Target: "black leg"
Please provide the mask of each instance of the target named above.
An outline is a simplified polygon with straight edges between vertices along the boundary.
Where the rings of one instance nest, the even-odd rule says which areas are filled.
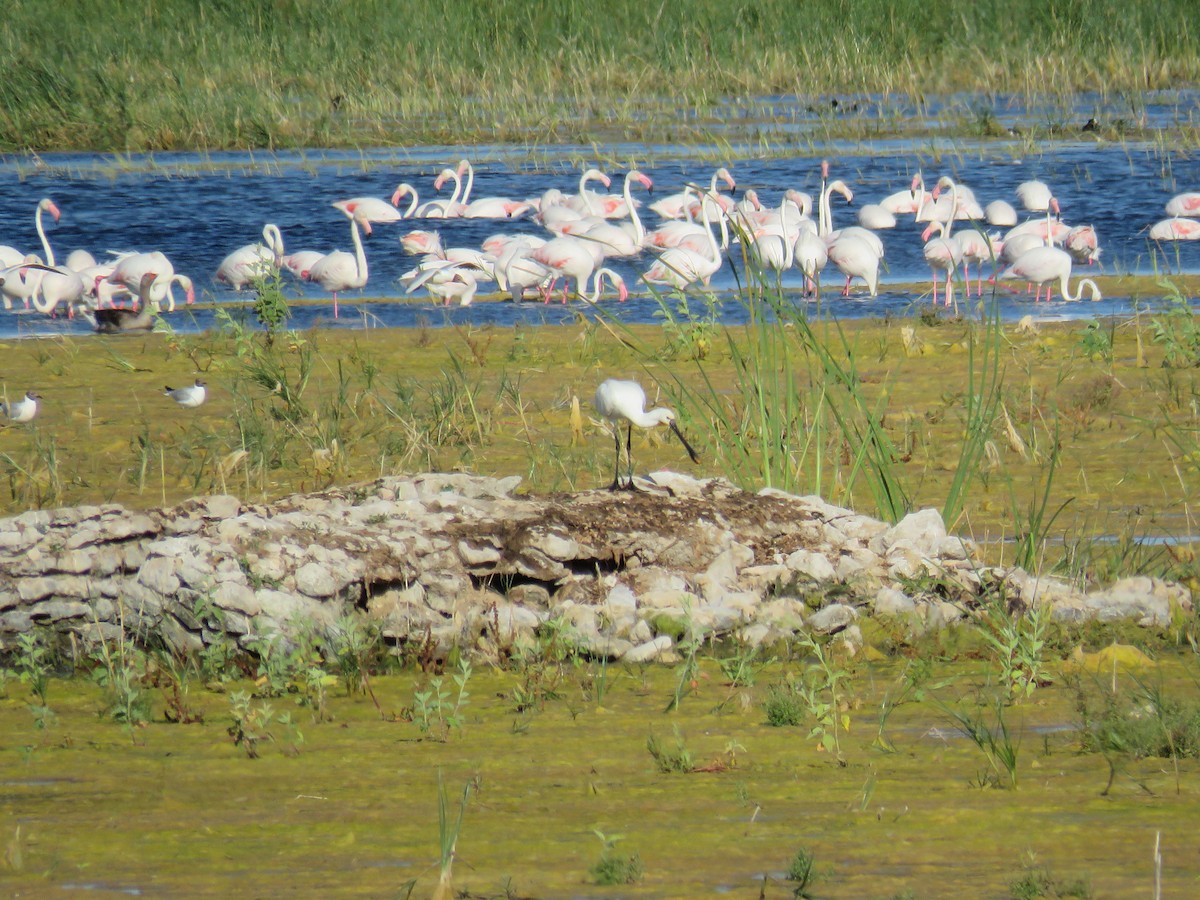
[[[620,487],[620,452],[619,425],[614,422],[615,463],[615,467],[614,480],[609,489],[611,491],[617,491]]]
[[[626,450],[626,454],[628,466],[628,481],[624,488],[631,491],[639,491],[634,482],[634,469],[632,461],[631,448],[632,424],[630,423],[627,430]]]

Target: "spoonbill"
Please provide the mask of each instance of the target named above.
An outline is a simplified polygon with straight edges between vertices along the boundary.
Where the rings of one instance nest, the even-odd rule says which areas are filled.
[[[668,425],[678,438],[694,463],[699,463],[699,457],[678,428],[674,411],[666,408],[657,408],[646,411],[646,395],[640,383],[630,380],[607,379],[600,384],[595,394],[595,406],[600,415],[613,425],[616,452],[615,475],[610,490],[626,489],[637,490],[633,480],[633,466],[631,454],[631,435],[633,425],[647,429],[663,424]],[[623,420],[627,425],[625,450],[628,467],[628,482],[622,486],[620,474],[621,453],[620,446],[620,424]]]

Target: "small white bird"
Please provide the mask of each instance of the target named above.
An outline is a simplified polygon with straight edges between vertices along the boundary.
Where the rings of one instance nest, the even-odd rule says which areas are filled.
[[[694,463],[699,463],[699,457],[677,426],[675,412],[666,408],[656,408],[645,412],[646,398],[643,388],[635,381],[608,379],[600,384],[595,394],[595,406],[600,415],[613,424],[616,453],[615,477],[610,490],[626,489],[637,490],[633,480],[633,466],[631,454],[631,436],[633,424],[643,428],[650,428],[662,424],[667,424],[679,439]],[[626,457],[628,461],[628,482],[622,486],[620,475],[621,452],[620,443],[620,423],[623,419],[628,425],[625,446]]]
[[[23,399],[10,403],[0,402],[0,417],[6,417],[10,423],[25,423],[31,421],[37,414],[40,395],[31,390],[24,395]]]
[[[181,407],[192,408],[198,407],[206,401],[206,383],[200,379],[196,379],[194,385],[174,389],[168,386],[164,390],[164,395],[176,401]]]

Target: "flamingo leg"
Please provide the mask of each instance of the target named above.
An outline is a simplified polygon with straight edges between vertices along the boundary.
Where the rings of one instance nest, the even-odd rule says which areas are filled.
[[[333,294],[333,304],[334,316],[336,320],[339,316],[339,309],[338,302],[337,293],[336,290]]]

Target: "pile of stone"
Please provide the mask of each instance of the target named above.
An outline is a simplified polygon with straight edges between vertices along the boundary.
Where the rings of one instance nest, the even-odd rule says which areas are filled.
[[[302,628],[334,629],[345,616],[362,616],[393,643],[440,657],[454,647],[495,655],[526,644],[553,619],[589,654],[628,661],[672,660],[678,641],[704,636],[759,645],[785,640],[799,632],[841,633],[852,644],[858,637],[858,616],[904,617],[914,628],[933,629],[972,613],[985,597],[999,598],[1014,610],[1047,605],[1056,621],[1129,618],[1147,626],[1165,626],[1176,611],[1191,611],[1191,593],[1182,586],[1139,576],[1087,593],[1061,580],[983,565],[971,541],[950,535],[936,510],[917,511],[893,526],[827,503],[768,489],[751,495],[719,479],[699,480],[659,471],[643,491],[515,495],[519,480],[436,474],[392,479],[250,505],[230,496],[204,496],[167,509],[133,511],[114,504],[32,512],[0,521],[0,649],[12,649],[20,633],[38,630],[87,642],[124,635],[182,650],[196,650],[220,637],[247,647],[263,636],[292,637]]]

